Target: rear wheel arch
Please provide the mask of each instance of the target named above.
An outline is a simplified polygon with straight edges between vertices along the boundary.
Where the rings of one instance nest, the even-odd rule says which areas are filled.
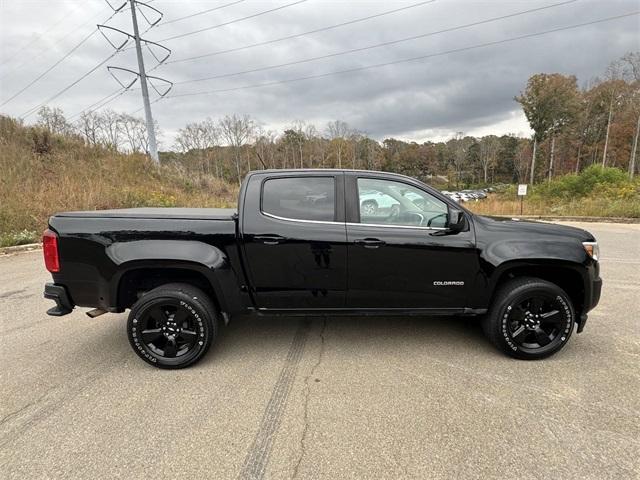
[[[159,265],[132,265],[120,272],[114,280],[114,284],[118,286],[115,291],[117,308],[121,311],[131,307],[147,292],[161,286],[178,283],[190,285],[203,291],[210,299],[218,311],[224,311],[224,306],[221,302],[222,296],[211,279],[206,275],[208,269],[204,266],[200,267],[196,264],[175,264]]]

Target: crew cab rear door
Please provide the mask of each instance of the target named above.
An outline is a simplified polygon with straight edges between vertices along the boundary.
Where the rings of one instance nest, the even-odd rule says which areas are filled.
[[[345,178],[348,254],[348,279],[346,307],[352,309],[379,309],[424,310],[425,314],[452,311],[466,307],[469,290],[472,286],[479,268],[472,228],[452,235],[446,233],[448,206],[444,200],[421,184],[404,177],[362,172],[346,172]]]
[[[346,230],[344,214],[344,175],[338,171],[277,172],[254,173],[247,182],[241,214],[241,241],[253,295],[259,310],[308,310],[344,307],[346,288]]]

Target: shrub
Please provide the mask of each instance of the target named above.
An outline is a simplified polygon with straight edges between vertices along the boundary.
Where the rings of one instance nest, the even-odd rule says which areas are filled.
[[[568,199],[586,196],[598,190],[603,194],[609,192],[614,192],[621,188],[624,188],[633,190],[633,184],[622,170],[616,168],[604,167],[597,165],[592,165],[579,174],[570,174],[555,178],[550,182],[534,187],[533,194],[545,197],[554,197]]]
[[[40,238],[37,232],[26,229],[18,232],[6,233],[0,233],[0,247],[4,247],[18,245],[22,245],[39,242]]]

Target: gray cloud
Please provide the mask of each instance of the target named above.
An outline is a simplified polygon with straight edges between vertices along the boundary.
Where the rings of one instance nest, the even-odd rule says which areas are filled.
[[[336,117],[377,138],[394,137],[431,140],[457,131],[472,132],[494,127],[497,134],[522,131],[524,122],[513,97],[521,91],[530,75],[544,71],[577,75],[582,83],[602,73],[609,62],[631,50],[639,49],[638,16],[493,46],[345,74],[278,85],[208,95],[167,99],[153,105],[154,113],[164,132],[164,146],[172,145],[172,134],[188,122],[235,112],[251,114],[268,128],[280,129],[296,118],[314,123],[320,128]],[[258,68],[386,42],[560,2],[507,2],[438,0],[432,3],[345,27],[272,44],[188,62],[166,64],[152,73],[176,82]],[[427,55],[636,11],[636,0],[604,2],[578,1],[535,13],[375,49],[265,71],[175,86],[173,94],[216,90],[290,79]],[[54,62],[91,30],[91,25],[111,15],[106,3],[79,1],[44,2],[28,0],[0,5],[0,104]],[[165,43],[173,51],[172,60],[233,48],[335,24],[418,2],[405,0],[392,2],[365,0],[354,2],[309,0],[296,6]],[[0,110],[16,116],[44,100],[110,55],[112,50],[100,35],[95,35],[41,81]],[[249,0],[220,10],[151,29],[145,36],[153,41],[240,18],[290,2]],[[118,88],[104,66],[52,103],[72,115]],[[156,0],[151,4],[164,12],[167,21],[230,2]],[[129,113],[141,107],[139,91],[129,91],[108,106]],[[136,69],[134,50],[128,50],[113,57],[107,64]],[[130,31],[129,12],[117,14],[108,24]],[[151,55],[146,56],[148,68],[154,67]]]

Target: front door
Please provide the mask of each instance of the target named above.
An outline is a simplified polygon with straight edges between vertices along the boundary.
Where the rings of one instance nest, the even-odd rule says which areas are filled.
[[[354,195],[348,200],[347,219],[348,261],[348,282],[347,307],[357,309],[439,309],[460,308],[466,306],[468,294],[478,268],[473,235],[471,229],[455,234],[445,234],[449,208],[444,201],[417,185],[399,180],[391,180],[382,176],[352,173],[346,177],[346,191]]]
[[[243,238],[247,267],[258,308],[274,310],[310,310],[320,308],[344,308],[346,285],[346,229],[344,219],[344,189],[342,173],[306,173],[302,176],[289,173],[276,177],[272,174],[251,182],[246,197],[257,204],[245,204],[243,216]]]

